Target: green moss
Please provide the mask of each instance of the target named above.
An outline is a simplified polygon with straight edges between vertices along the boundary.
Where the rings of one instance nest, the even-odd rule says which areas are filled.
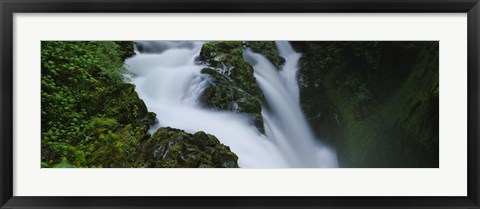
[[[119,125],[113,128],[111,125],[105,126],[99,126],[100,124],[93,125],[95,129],[91,133],[95,133],[89,141],[82,141],[80,144],[80,150],[87,150],[86,154],[86,164],[90,167],[94,166],[97,167],[141,167],[142,165],[138,157],[140,151],[139,146],[143,141],[147,140],[150,136],[148,132],[148,126],[144,125],[133,125],[139,121],[123,126]],[[115,124],[119,124],[113,119],[106,119],[114,122]],[[92,122],[96,123],[100,119],[94,119]],[[107,123],[101,123],[102,125]]]
[[[69,161],[65,158],[63,158],[60,163],[56,164],[51,167],[56,168],[75,168],[75,166],[74,166],[68,162]]]
[[[273,63],[273,64],[278,70],[285,63],[285,59],[279,55],[276,45],[274,41],[247,41],[248,47],[252,49],[254,52],[259,53],[265,56],[269,61]]]
[[[152,123],[152,116],[154,116],[154,113],[149,113],[145,104],[138,96],[138,95],[133,84],[122,84],[114,91],[113,91],[108,95],[103,98],[103,112],[106,117],[111,117],[115,119],[122,124],[127,124],[133,121],[144,120],[148,122]]]
[[[313,129],[319,137],[336,146],[341,166],[346,167],[438,167],[438,42],[297,42],[293,45],[304,54],[301,63],[301,104]]]
[[[199,131],[194,134],[190,134],[178,129],[168,128],[159,128],[152,136],[152,137],[143,143],[141,155],[145,167],[163,167],[167,168],[176,167],[193,168],[200,167],[223,168],[227,167],[232,168],[238,167],[237,161],[238,157],[230,151],[229,147],[220,143],[217,138],[212,135]]]
[[[149,126],[155,122],[155,114],[148,112],[146,106],[136,93],[133,85],[124,83],[123,75],[126,71],[123,67],[123,59],[133,53],[133,42],[116,42],[106,41],[102,42],[48,41],[42,42],[41,53],[42,58],[41,96],[42,108],[41,112],[42,148],[42,167],[56,167],[66,165],[64,160],[75,167],[135,167],[136,163],[130,157],[135,154],[137,145],[140,140],[149,137],[148,130]]]
[[[116,41],[113,43],[115,43],[120,47],[120,51],[123,52],[121,57],[123,61],[124,60],[135,55],[134,49],[134,45],[133,41]]]
[[[251,123],[257,127],[260,132],[264,132],[263,120],[261,117],[261,103],[264,99],[263,95],[256,83],[252,66],[243,60],[243,44],[239,41],[223,41],[221,42],[210,42],[203,45],[199,58],[198,60],[209,67],[202,70],[202,73],[210,75],[211,79],[211,84],[205,90],[201,99],[203,103],[206,107],[218,110],[225,110],[246,113],[247,116],[253,116],[255,123]]]

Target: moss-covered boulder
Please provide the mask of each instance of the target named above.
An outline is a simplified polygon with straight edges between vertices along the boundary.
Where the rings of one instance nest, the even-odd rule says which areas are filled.
[[[201,97],[201,101],[206,107],[218,110],[225,110],[238,112],[246,114],[251,118],[251,122],[257,127],[260,132],[264,133],[263,119],[261,115],[261,103],[264,99],[263,95],[256,83],[253,67],[243,59],[243,53],[244,47],[241,41],[225,41],[221,42],[210,42],[203,45],[198,61],[208,66],[202,70],[202,73],[210,75],[211,79],[210,85],[205,89],[204,93]]]
[[[128,124],[134,122],[132,121],[139,122],[148,125],[155,123],[156,114],[148,111],[146,106],[144,102],[139,97],[137,93],[133,84],[126,83],[119,85],[120,86],[103,98],[103,114],[109,118],[113,118],[117,121],[122,124]]]
[[[438,148],[438,121],[438,83],[439,79],[438,58],[438,42],[343,42],[294,42],[295,49],[303,53],[300,69],[300,80],[301,104],[311,126],[318,137],[336,147],[340,165],[344,167],[438,167],[439,163]]]
[[[274,41],[247,41],[246,43],[248,47],[254,51],[255,52],[263,55],[264,56],[278,69],[284,64],[285,64],[285,59],[279,55],[276,45]]]
[[[168,128],[159,128],[152,136],[152,137],[143,143],[141,155],[145,167],[149,167],[176,168],[180,167],[185,168],[238,168],[238,162],[237,164],[238,157],[232,152],[231,152],[229,147],[222,144],[219,141],[215,136],[199,131],[194,134],[190,134],[178,129]]]

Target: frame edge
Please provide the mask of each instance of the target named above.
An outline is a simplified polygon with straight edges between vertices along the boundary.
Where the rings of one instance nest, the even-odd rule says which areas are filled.
[[[4,205],[9,200],[13,197],[13,157],[12,153],[13,131],[13,119],[12,110],[13,106],[12,75],[13,69],[11,55],[13,47],[12,42],[8,43],[8,40],[12,40],[13,32],[13,24],[12,20],[13,12],[7,3],[1,0],[0,5],[0,11],[2,11],[2,28],[3,32],[0,34],[1,40],[0,46],[2,50],[1,52],[0,61],[2,68],[0,90],[1,95],[0,100],[1,100],[0,109],[0,117],[2,120],[2,124],[0,128],[0,135],[1,139],[0,148],[1,155],[0,174],[0,182],[1,188],[0,201],[0,205]]]
[[[479,153],[480,148],[479,143],[480,129],[478,128],[480,115],[479,98],[480,86],[478,82],[480,81],[480,68],[479,64],[480,56],[480,44],[479,40],[480,30],[480,4],[478,1],[468,12],[467,22],[468,34],[467,40],[468,44],[468,74],[469,90],[468,94],[469,98],[468,111],[472,116],[469,118],[468,125],[469,130],[468,135],[468,174],[467,178],[468,186],[468,196],[477,207],[479,207],[479,198],[480,200],[479,191],[480,183],[479,168]]]
[[[39,201],[35,198],[19,197],[13,197],[13,155],[12,151],[13,133],[13,123],[7,124],[8,121],[13,122],[13,63],[11,58],[13,57],[13,18],[14,10],[24,12],[37,12],[42,11],[55,12],[55,10],[66,11],[66,9],[46,9],[45,6],[46,1],[35,1],[32,5],[44,5],[37,9],[30,6],[26,6],[29,3],[24,1],[15,2],[0,0],[0,8],[2,20],[2,32],[0,35],[0,45],[1,49],[0,64],[2,66],[0,90],[0,117],[2,120],[2,125],[0,128],[0,135],[1,139],[0,146],[0,183],[1,187],[0,202],[0,208],[5,208],[28,207],[26,208],[41,207],[47,208],[52,206],[56,207],[71,208],[73,203],[83,205],[75,208],[84,208],[91,207],[84,198],[77,198],[69,204],[61,206],[48,205],[48,200],[63,199],[59,198],[38,197],[45,201]],[[468,199],[472,202],[468,203],[462,197],[462,201],[455,201],[457,205],[446,206],[444,207],[463,208],[479,208],[479,202],[480,198],[479,191],[480,183],[478,153],[480,149],[478,138],[480,131],[478,128],[478,120],[480,116],[480,98],[478,94],[480,91],[480,72],[479,64],[480,56],[480,43],[479,39],[480,31],[480,6],[478,0],[471,6],[472,1],[463,2],[462,9],[468,4],[471,8],[468,12],[468,49],[469,93],[468,112],[474,115],[469,118],[468,147]],[[106,203],[116,201],[123,198],[113,198],[105,197],[106,201],[98,201],[99,197],[89,197],[92,199],[98,199],[93,203],[100,203],[94,208],[105,208],[114,206]],[[115,2],[113,1],[106,1],[93,12],[100,12],[106,6],[113,6],[110,4],[105,4],[105,2]],[[334,200],[336,198],[326,198],[326,202],[332,204],[332,202],[341,202],[340,199]],[[145,198],[131,198],[124,198],[134,202],[139,202]],[[71,8],[72,12],[85,12],[83,6],[78,9]],[[261,203],[256,207],[268,208],[272,207]],[[121,208],[136,208],[127,204],[122,206],[118,204]],[[258,203],[257,198],[251,198],[251,203]],[[157,208],[157,206],[150,205],[145,208]],[[424,207],[437,207],[436,206],[416,206],[417,208]],[[153,203],[159,201],[149,201],[147,197],[147,203]],[[187,206],[180,206],[177,208],[191,208]],[[167,197],[168,200],[174,200],[177,198]],[[130,4],[123,3],[125,9]],[[440,11],[447,11],[443,6]],[[246,208],[245,206],[233,207],[236,208]],[[179,6],[179,4],[172,3],[171,5]],[[133,10],[138,10],[139,7],[134,7]],[[242,8],[234,8],[234,10],[241,10]],[[85,3],[92,4],[92,0]],[[165,207],[178,207],[170,205]],[[32,204],[39,204],[38,206],[30,205]],[[203,205],[204,208],[211,205]],[[352,201],[357,203],[363,201]],[[115,12],[110,9],[108,12]],[[176,6],[171,6],[167,8],[172,8]],[[53,1],[58,4],[59,1]],[[327,8],[333,10],[336,8]],[[24,7],[24,9],[18,9]]]

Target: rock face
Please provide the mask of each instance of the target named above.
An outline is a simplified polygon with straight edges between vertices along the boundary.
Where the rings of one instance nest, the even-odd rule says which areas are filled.
[[[438,167],[439,163],[439,121],[438,117],[439,97],[438,42],[292,42],[297,50],[303,53],[300,71],[301,104],[312,128],[320,138],[336,146],[340,167]]]
[[[219,141],[215,136],[199,131],[194,134],[190,134],[178,129],[168,128],[159,128],[152,136],[152,137],[143,143],[141,154],[143,161],[145,167],[168,167],[199,168],[239,168],[237,163],[238,157],[232,152],[231,152],[229,147],[222,144]]]
[[[210,75],[211,79],[211,83],[205,90],[201,98],[202,103],[207,107],[212,109],[238,112],[246,114],[251,119],[251,123],[256,126],[259,131],[264,133],[263,119],[261,115],[261,102],[264,98],[256,83],[252,66],[243,60],[243,44],[239,41],[225,41],[221,42],[210,42],[203,45],[198,61],[208,66],[208,68],[203,69],[202,73]]]

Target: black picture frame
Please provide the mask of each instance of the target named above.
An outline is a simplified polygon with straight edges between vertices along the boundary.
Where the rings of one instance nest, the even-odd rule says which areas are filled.
[[[479,131],[478,127],[479,111],[479,62],[480,56],[479,33],[480,7],[479,0],[227,0],[83,0],[0,0],[1,16],[1,54],[0,58],[1,70],[0,99],[1,103],[0,152],[1,157],[0,170],[0,202],[1,208],[142,208],[370,208],[374,207],[389,208],[479,208]],[[468,195],[464,197],[310,197],[25,197],[13,196],[13,119],[13,89],[13,13],[158,13],[197,13],[201,12],[224,13],[256,13],[260,12],[273,13],[283,12],[292,13],[344,13],[410,13],[414,12],[431,13],[468,13],[468,19],[468,180]]]

